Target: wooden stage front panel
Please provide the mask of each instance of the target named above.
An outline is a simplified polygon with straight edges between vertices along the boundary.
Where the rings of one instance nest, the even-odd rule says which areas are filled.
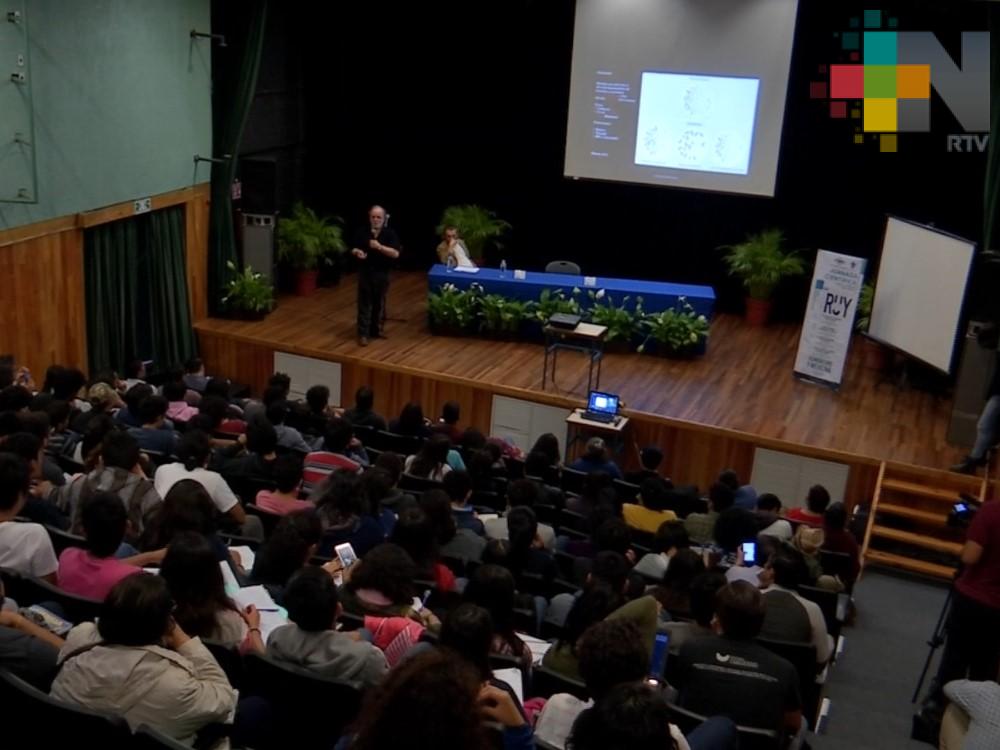
[[[672,360],[637,354],[605,354],[600,388],[621,394],[624,409],[633,419],[633,437],[638,444],[658,443],[666,450],[668,475],[706,487],[721,468],[731,467],[748,477],[757,445],[851,464],[848,498],[854,502],[872,494],[881,460],[936,468],[955,462],[963,452],[944,440],[952,403],[925,393],[877,383],[876,373],[864,368],[860,351],[851,350],[840,392],[796,381],[791,372],[800,328],[789,324],[753,329],[736,316],[720,315],[713,320],[707,355],[696,360]],[[394,415],[408,400],[419,400],[431,417],[446,399],[460,402],[463,422],[488,430],[493,393],[560,406],[581,406],[586,398],[587,361],[584,355],[560,353],[555,389],[541,390],[543,350],[539,344],[431,336],[426,323],[427,278],[421,273],[395,273],[388,300],[387,338],[360,348],[355,335],[356,289],[353,276],[308,298],[281,297],[277,309],[261,322],[208,319],[196,324],[202,353],[210,371],[246,382],[259,393],[273,367],[274,350],[342,363],[342,403],[351,403],[358,385],[372,385],[380,412]]]

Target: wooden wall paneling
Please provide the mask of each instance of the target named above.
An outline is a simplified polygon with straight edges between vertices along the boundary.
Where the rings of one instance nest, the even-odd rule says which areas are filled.
[[[228,378],[234,381],[248,385],[254,394],[260,396],[273,370],[274,349],[266,346],[250,344],[199,332],[198,336],[200,353],[209,374]]]

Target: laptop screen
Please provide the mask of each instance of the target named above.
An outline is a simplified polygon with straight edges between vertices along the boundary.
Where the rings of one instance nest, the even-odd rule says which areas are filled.
[[[604,393],[595,391],[591,391],[589,395],[588,411],[598,413],[617,414],[619,398],[617,395]]]

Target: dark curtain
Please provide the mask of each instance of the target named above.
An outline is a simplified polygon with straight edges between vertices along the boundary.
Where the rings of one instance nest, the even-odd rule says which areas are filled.
[[[85,278],[89,365],[91,374],[110,368],[120,372],[128,360],[135,358],[154,360],[153,370],[161,371],[182,363],[197,351],[191,323],[185,264],[185,232],[183,207],[175,206],[150,214],[94,227],[85,232]]]
[[[230,155],[225,161],[213,164],[212,169],[207,288],[209,313],[218,313],[223,289],[231,274],[227,266],[228,261],[238,262],[237,255],[231,189],[236,174],[237,162],[236,157],[255,92],[263,47],[268,4],[267,0],[254,0],[247,3],[242,12],[248,23],[238,34],[245,38],[233,38],[233,31],[228,32],[226,53],[231,54],[243,44],[238,66],[227,77],[225,65],[213,65],[214,75],[213,87],[216,93],[213,156],[219,158]]]
[[[989,12],[989,23],[991,50],[991,92],[990,131],[986,170],[984,197],[984,221],[982,250],[999,250],[998,221],[1000,217],[1000,8],[992,3]]]

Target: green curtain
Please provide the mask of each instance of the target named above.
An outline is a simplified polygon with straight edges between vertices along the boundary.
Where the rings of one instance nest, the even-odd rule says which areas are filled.
[[[207,286],[209,314],[218,314],[224,286],[232,274],[226,266],[229,261],[238,262],[237,256],[231,190],[237,167],[236,157],[255,92],[264,40],[268,4],[267,0],[253,0],[246,3],[245,12],[248,20],[240,64],[228,86],[222,81],[213,81],[217,99],[213,105],[218,115],[214,127],[214,157],[222,158],[224,154],[231,154],[232,158],[212,165]],[[229,38],[229,51],[239,47],[238,41]]]
[[[148,253],[150,314],[149,319],[152,347],[152,360],[161,365],[179,365],[195,354],[196,344],[191,322],[185,262],[185,227],[183,206],[175,206],[149,215],[145,248]]]
[[[183,207],[175,206],[154,213],[94,227],[85,232],[85,254],[84,261],[89,368],[92,374],[110,368],[120,372],[127,361],[134,358],[153,359],[156,371],[177,366],[196,353],[196,345],[191,323],[185,264],[185,228]]]
[[[137,297],[137,265],[138,225],[133,221],[120,221],[95,227],[85,232],[84,263],[89,366],[92,373],[111,367],[119,368],[139,351],[134,323]]]
[[[987,158],[984,192],[984,205],[983,250],[1000,250],[1000,235],[998,235],[998,221],[1000,221],[1000,8],[991,2],[989,10],[989,22],[991,53],[991,99],[989,144]]]

